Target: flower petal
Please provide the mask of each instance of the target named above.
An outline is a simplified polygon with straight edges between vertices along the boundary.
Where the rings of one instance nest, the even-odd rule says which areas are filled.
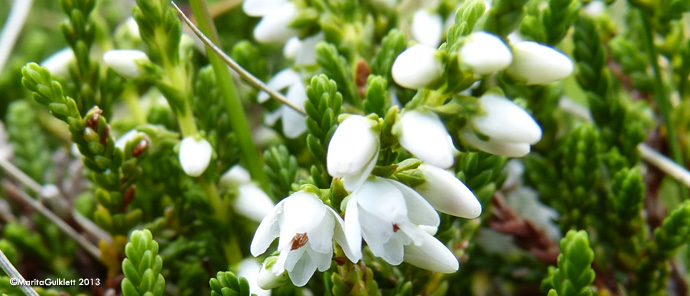
[[[275,91],[279,91],[285,88],[297,83],[301,83],[301,76],[296,72],[290,68],[288,68],[279,72],[272,78],[271,78],[267,84],[268,88]],[[269,94],[263,91],[260,91],[257,98],[258,102],[262,103],[266,101],[270,98]]]
[[[358,214],[358,207],[355,201],[353,205],[354,210],[350,216],[350,218],[353,222],[348,223],[344,223],[338,214],[334,210],[329,207],[328,209],[334,217],[336,223],[335,227],[334,238],[341,247],[348,258],[354,263],[358,262],[362,258],[361,245],[361,240],[362,240]],[[348,216],[347,211],[350,211],[346,209],[346,217]]]
[[[127,78],[136,78],[142,75],[142,68],[138,63],[145,63],[150,61],[147,55],[143,51],[137,50],[108,50],[103,56],[104,62],[116,72],[121,75]]]
[[[374,122],[368,118],[358,115],[354,115],[349,117],[339,124],[329,143],[327,153],[327,168],[330,175],[336,177],[346,177],[358,174],[367,168],[375,158],[379,150],[379,140],[378,136],[372,129]]]
[[[376,177],[365,182],[359,190],[357,200],[362,209],[384,221],[389,222],[388,227],[392,227],[392,223],[409,220],[407,217],[408,213],[405,204],[405,200],[401,192],[392,184],[382,178]],[[362,224],[368,225],[361,220]],[[359,216],[362,217],[362,212]]]
[[[541,84],[546,84],[566,78],[573,72],[574,66],[569,57],[556,49],[531,41],[524,41],[513,45],[513,62],[510,67],[506,70],[511,76],[523,81],[528,85]]]
[[[431,235],[424,233],[426,238],[421,245],[412,244],[404,246],[404,261],[422,268],[436,272],[447,273],[451,273],[457,271],[459,268],[459,264],[457,259],[449,249],[442,243]]]
[[[296,56],[295,61],[295,65],[308,65],[316,63],[316,45],[320,42],[325,40],[325,36],[323,32],[319,32],[318,34],[308,37],[303,40],[302,45]]]
[[[274,206],[274,204],[265,192],[257,186],[251,183],[247,184],[239,185],[239,194],[232,203],[237,212],[254,221],[259,222],[269,213]]]
[[[442,16],[436,13],[431,13],[427,10],[421,9],[414,14],[411,26],[411,33],[413,38],[423,44],[432,47],[437,47],[442,39],[443,21]]]
[[[393,180],[387,180],[392,184],[400,191],[405,199],[409,218],[412,223],[423,225],[436,226],[440,225],[440,219],[438,214],[427,200],[421,195],[412,189],[401,183]]]
[[[380,257],[390,264],[393,265],[398,265],[403,262],[404,252],[403,243],[398,240],[394,237],[383,245],[384,253]]]
[[[460,64],[469,66],[474,73],[484,75],[503,70],[507,68],[512,63],[512,54],[510,50],[500,38],[492,34],[484,32],[475,32],[468,36],[460,51]]]
[[[296,138],[306,131],[307,128],[305,116],[286,106],[281,107],[282,112],[283,132],[287,138]],[[307,100],[306,91],[301,82],[300,83],[296,83],[290,86],[286,95],[287,99],[296,106],[304,106],[305,101]]]
[[[69,72],[69,65],[77,60],[72,49],[68,47],[55,53],[39,64],[42,66],[48,68],[52,75],[64,78],[68,76]]]
[[[180,142],[179,155],[179,161],[182,168],[187,175],[194,177],[198,177],[205,171],[209,164],[213,153],[213,149],[209,142],[205,139],[197,139],[193,137],[186,137]]]
[[[316,270],[317,266],[315,262],[308,256],[301,256],[300,260],[296,263],[292,269],[288,271],[289,276],[294,285],[298,287],[301,287],[305,285],[313,275]]]
[[[261,269],[261,265],[253,259],[248,258],[241,261],[239,265],[239,271],[237,275],[239,277],[245,277],[249,283],[250,287],[250,292],[259,296],[271,296],[271,290],[265,290],[259,287],[258,283],[258,279],[259,273]]]
[[[330,215],[327,210],[326,213],[323,217],[322,221],[313,229],[307,232],[308,237],[308,241],[312,249],[317,252],[322,253],[332,253],[332,243],[335,225],[335,222],[332,215]],[[323,207],[329,210],[329,207],[325,206]]]
[[[436,58],[436,49],[422,44],[417,44],[407,49],[398,55],[393,64],[391,69],[391,73],[394,81],[399,85],[406,88],[415,89],[427,87],[440,78],[443,72],[443,66],[440,60]]]
[[[254,36],[257,41],[265,43],[269,43],[273,42],[278,43],[286,42],[288,39],[297,34],[298,30],[288,27],[288,26],[297,13],[296,7],[290,2],[285,2],[284,4],[273,10],[269,11],[265,14],[257,25],[254,30]]]
[[[521,107],[504,97],[492,94],[486,94],[479,98],[479,103],[486,113],[472,119],[473,126],[479,131],[493,140],[504,142],[520,142],[533,144],[539,141],[542,136],[542,130],[538,123]]]
[[[497,155],[500,155],[508,157],[522,157],[530,153],[531,147],[529,143],[510,142],[502,142],[498,140],[490,139],[487,141],[480,139],[471,131],[467,132],[462,132],[460,136],[465,144],[485,152]]]
[[[249,172],[238,164],[232,167],[221,176],[219,183],[223,186],[227,186],[244,184],[251,182],[251,178]]]
[[[422,164],[418,167],[424,174],[426,178],[426,182],[420,185],[415,188],[438,211],[459,217],[470,218],[477,218],[481,213],[482,209],[481,205],[475,195],[453,174],[440,168],[427,164]]]
[[[245,0],[242,5],[242,8],[245,13],[250,16],[263,16],[288,2],[287,0]]]
[[[311,259],[316,265],[319,271],[324,271],[329,269],[331,265],[331,260],[333,255],[333,251],[332,249],[325,253],[319,252],[312,249],[314,248],[306,248],[307,255],[302,255],[307,256],[308,255]]]
[[[250,252],[255,257],[265,252],[275,238],[279,236],[280,232],[280,222],[283,210],[285,199],[279,202],[268,215],[266,215],[259,225],[254,235],[250,248]]]
[[[394,132],[398,138],[400,145],[418,158],[425,162],[444,168],[448,168],[452,166],[454,161],[454,149],[448,140],[449,134],[440,118],[434,112],[424,112],[413,110],[406,110],[402,115],[399,121],[394,128]]]

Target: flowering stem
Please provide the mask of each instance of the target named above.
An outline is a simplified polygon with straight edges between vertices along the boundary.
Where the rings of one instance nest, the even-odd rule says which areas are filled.
[[[236,90],[234,82],[230,73],[227,67],[224,63],[217,55],[213,54],[211,49],[207,45],[207,56],[213,68],[222,95],[225,100],[225,104],[232,128],[236,134],[239,144],[242,157],[248,170],[253,180],[255,180],[264,191],[268,192],[268,180],[266,176],[256,148],[253,141],[250,128],[241,102]],[[219,37],[217,33],[211,17],[205,0],[192,0],[190,2],[193,12],[196,17],[199,26],[202,32],[211,38],[214,43],[219,43]]]
[[[667,96],[665,88],[663,83],[661,71],[658,62],[658,54],[653,42],[652,30],[649,18],[645,13],[643,9],[638,7],[639,12],[643,21],[643,37],[647,50],[648,58],[651,64],[654,74],[654,97],[661,113],[667,130],[667,138],[673,160],[683,167],[685,164],[678,139],[675,126],[671,119],[671,106]],[[684,200],[688,198],[688,191],[683,185],[679,183],[681,196]]]

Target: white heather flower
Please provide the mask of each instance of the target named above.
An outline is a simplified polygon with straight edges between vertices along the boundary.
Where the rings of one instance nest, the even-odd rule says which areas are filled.
[[[286,96],[287,100],[293,104],[299,106],[303,106],[307,99],[306,91],[300,75],[292,69],[285,69],[275,75],[266,85],[271,89],[277,91],[288,88]],[[281,106],[276,112],[268,115],[266,120],[268,124],[273,124],[278,118],[282,118],[283,124],[283,132],[287,138],[296,138],[306,131],[307,128],[304,115],[286,106]],[[268,93],[261,91],[256,98],[260,102],[264,102],[269,99]]]
[[[437,47],[442,39],[443,29],[443,20],[440,14],[432,13],[425,9],[420,9],[414,14],[411,26],[411,32],[413,39],[414,39],[422,44],[432,47]]]
[[[354,115],[349,117],[339,124],[329,143],[327,154],[327,170],[332,177],[343,178],[345,188],[349,190],[355,190],[365,181],[375,166],[379,152],[379,135],[372,129],[376,123],[372,120],[362,116]]]
[[[415,89],[426,87],[440,78],[443,72],[443,67],[441,62],[436,56],[436,49],[422,44],[417,44],[401,52],[395,60],[392,66],[391,72],[393,80],[399,85],[406,88]]]
[[[354,257],[347,243],[343,229],[342,220],[331,208],[327,206],[313,193],[301,192],[296,192],[278,203],[271,212],[262,221],[257,229],[251,244],[250,250],[253,256],[257,256],[265,252],[275,238],[279,237],[278,250],[280,254],[277,260],[271,267],[271,272],[278,276],[285,269],[294,285],[302,287],[307,283],[317,268],[321,271],[325,271],[330,267],[333,250],[332,240],[335,239],[342,247],[347,257],[354,262]]]
[[[258,17],[263,16],[289,2],[288,0],[245,0],[242,4],[243,11],[248,15]]]
[[[414,188],[437,210],[454,216],[472,219],[478,217],[482,211],[481,205],[475,195],[452,173],[443,169],[427,164],[422,164],[418,167],[425,175],[425,182]]]
[[[428,111],[405,110],[393,128],[393,132],[398,138],[400,145],[416,157],[423,161],[442,168],[448,168],[452,166],[454,162],[454,155],[455,149],[452,143],[452,140],[442,121],[435,113]]]
[[[288,26],[297,13],[296,7],[290,2],[284,2],[282,5],[274,7],[274,9],[265,13],[260,21],[254,29],[254,36],[257,41],[265,43],[282,43],[287,41],[293,36],[297,34],[297,29],[289,28]],[[274,2],[272,1],[264,1],[267,2]]]
[[[438,214],[426,200],[412,189],[396,181],[376,177],[370,179],[348,197],[345,214],[345,231],[351,250],[355,252],[356,258],[361,258],[361,238],[365,240],[374,255],[393,265],[398,265],[406,259],[411,263],[427,269],[439,272],[452,272],[458,270],[458,263],[451,251],[446,248],[435,248],[441,243],[417,225],[436,227],[441,223]],[[411,252],[409,256],[405,253],[408,249]],[[428,250],[418,250],[424,247]]]
[[[250,293],[255,294],[258,296],[271,296],[271,290],[265,290],[260,287],[258,283],[258,279],[261,269],[261,265],[253,259],[248,258],[241,261],[239,265],[238,272],[237,276],[246,278],[249,284],[250,289]]]
[[[297,36],[293,36],[286,42],[284,47],[283,48],[283,56],[289,59],[295,59],[297,55],[298,55],[303,43]]]
[[[512,54],[510,50],[500,38],[492,34],[484,32],[476,32],[467,36],[466,40],[459,52],[460,56],[459,63],[467,66],[476,74],[484,75],[503,70],[507,68],[512,63]]]
[[[137,50],[108,50],[103,56],[104,62],[116,72],[121,75],[128,78],[136,78],[142,75],[143,68],[141,64],[149,62],[149,58],[143,51]]]
[[[507,70],[508,73],[517,79],[529,85],[542,84],[546,84],[563,79],[570,75],[573,71],[574,67],[570,58],[561,52],[548,46],[531,41],[523,41],[513,45],[513,62]]]
[[[283,51],[285,58],[294,59],[294,65],[310,65],[316,63],[316,45],[320,42],[325,40],[325,36],[323,32],[320,32],[301,40],[297,37],[293,37],[289,39],[284,47]]]
[[[52,75],[64,78],[68,76],[69,70],[69,65],[77,60],[71,48],[68,47],[55,53],[39,64],[42,66],[48,68]]]
[[[209,164],[211,159],[213,150],[212,147],[208,141],[204,139],[196,139],[193,137],[185,137],[181,142],[179,150],[179,159],[181,167],[187,175],[194,177],[200,176],[205,171]]]
[[[486,113],[472,118],[461,134],[461,138],[468,144],[478,149],[489,153],[511,157],[522,157],[530,152],[530,144],[535,144],[541,139],[542,131],[538,123],[522,108],[506,98],[493,94],[485,94],[479,100],[479,104]],[[478,137],[475,133],[475,131],[488,138],[488,139]]]
[[[233,208],[242,215],[254,221],[259,222],[272,210],[275,205],[268,195],[260,188],[251,182],[250,174],[243,168],[239,165],[235,165],[222,175],[219,183],[225,187],[237,186],[238,191],[238,195],[233,201]]]

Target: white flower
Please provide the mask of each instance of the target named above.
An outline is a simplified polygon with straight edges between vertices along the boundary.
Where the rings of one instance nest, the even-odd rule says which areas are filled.
[[[343,178],[345,188],[349,190],[354,190],[360,186],[364,182],[371,172],[376,164],[379,152],[379,138],[377,133],[372,129],[376,123],[374,121],[362,116],[357,115],[353,115],[344,120],[337,128],[329,143],[327,154],[327,169],[330,175],[334,177]]]
[[[492,94],[485,94],[479,100],[479,104],[485,112],[485,114],[473,117],[461,134],[461,137],[465,143],[478,149],[489,153],[511,157],[522,157],[530,152],[530,144],[535,144],[541,139],[542,133],[541,129],[538,123],[522,108],[506,98]],[[480,138],[474,133],[476,131],[489,139]]]
[[[355,252],[358,259],[362,257],[361,248],[361,237],[365,240],[374,255],[393,265],[398,265],[408,258],[410,263],[438,272],[451,272],[457,270],[458,263],[453,254],[446,247],[436,248],[440,243],[428,233],[416,225],[438,226],[440,222],[438,214],[425,199],[412,189],[396,181],[375,177],[370,179],[348,197],[345,214],[345,232],[351,249]],[[404,253],[408,250],[411,252],[409,256]],[[418,249],[427,248],[426,252]],[[428,264],[421,263],[426,260]]]
[[[242,4],[243,11],[248,15],[257,17],[265,15],[289,2],[288,0],[245,0]]]
[[[45,60],[40,63],[41,66],[48,68],[52,75],[64,78],[68,76],[69,70],[69,65],[77,60],[71,48],[68,47],[55,53],[51,56]]]
[[[437,47],[442,39],[443,29],[443,20],[440,14],[432,13],[425,9],[420,9],[414,14],[411,26],[411,33],[413,38],[422,44],[432,47]]]
[[[181,142],[179,150],[179,159],[181,167],[187,175],[194,177],[200,176],[207,168],[211,159],[213,150],[209,142],[204,139],[196,139],[193,137],[186,137]]]
[[[257,229],[250,248],[252,255],[257,256],[265,252],[275,238],[279,236],[278,250],[280,254],[277,260],[270,270],[276,274],[280,274],[283,270],[287,271],[292,282],[297,286],[304,286],[311,277],[317,268],[321,271],[325,271],[330,267],[333,250],[332,240],[335,239],[342,247],[347,257],[351,260],[355,258],[350,250],[343,231],[342,220],[331,208],[323,204],[321,200],[313,193],[301,192],[296,192],[278,203],[271,212],[262,221]]]
[[[149,63],[149,58],[143,51],[137,50],[108,50],[103,56],[104,62],[116,72],[121,75],[128,78],[136,78],[142,75],[142,63]]]
[[[421,160],[436,166],[444,168],[448,168],[452,166],[454,162],[454,155],[455,149],[452,143],[452,140],[442,121],[435,113],[428,111],[405,110],[400,118],[393,128],[393,132],[398,138],[400,145]]]
[[[287,100],[298,106],[303,106],[307,99],[306,90],[303,84],[301,76],[292,69],[285,69],[275,75],[266,85],[271,89],[277,91],[281,90],[287,87],[288,89],[286,96]],[[283,124],[283,132],[287,138],[296,138],[306,131],[307,128],[305,120],[305,116],[286,106],[281,106],[276,112],[268,115],[266,120],[268,124],[273,124],[278,118],[282,118]],[[260,102],[264,102],[269,99],[268,93],[261,91],[256,98]]]
[[[265,290],[260,287],[258,283],[258,279],[261,268],[261,265],[251,258],[248,258],[241,261],[239,265],[238,272],[237,276],[246,278],[249,284],[250,288],[250,293],[255,294],[258,296],[271,296],[271,290]]]
[[[265,289],[272,289],[280,287],[287,283],[289,281],[289,277],[287,273],[284,269],[274,272],[272,267],[274,266],[279,256],[271,256],[266,258],[262,264],[259,273],[257,277],[257,283],[260,288]]]
[[[298,37],[293,37],[289,39],[284,47],[283,53],[286,58],[294,59],[294,65],[310,65],[316,63],[316,45],[320,42],[325,40],[325,36],[323,32],[320,32],[316,34],[308,37],[301,41]]]
[[[220,177],[220,184],[225,187],[237,186],[238,190],[238,196],[232,202],[235,210],[242,215],[254,221],[259,222],[273,209],[274,203],[266,193],[260,188],[251,182],[250,175],[246,170],[239,165],[235,165]]]
[[[291,2],[270,0],[264,0],[260,1],[246,1],[255,3],[262,2],[277,2],[274,4],[279,6],[268,6],[259,10],[263,13],[262,18],[254,29],[254,36],[257,41],[265,43],[281,43],[285,42],[293,36],[297,34],[297,29],[289,28],[288,26],[297,13],[297,9]],[[270,4],[264,3],[262,5],[268,5]],[[283,2],[279,4],[278,2]]]
[[[406,88],[415,89],[426,87],[440,78],[443,72],[443,67],[441,62],[436,56],[436,49],[422,44],[416,44],[399,54],[395,60],[392,66],[391,72],[393,80],[399,85]]]
[[[472,219],[478,217],[482,211],[481,205],[475,195],[458,179],[450,172],[432,165],[422,164],[418,168],[424,173],[426,182],[414,188],[437,210],[454,216]]]
[[[476,32],[469,35],[459,52],[460,56],[459,63],[467,66],[476,74],[484,75],[499,71],[506,69],[512,63],[512,54],[510,50],[500,38],[492,34],[484,32]]]
[[[546,84],[563,79],[570,75],[573,71],[574,66],[570,58],[561,52],[548,46],[542,45],[532,41],[523,41],[513,45],[513,62],[507,70],[507,73],[529,85],[540,84]]]

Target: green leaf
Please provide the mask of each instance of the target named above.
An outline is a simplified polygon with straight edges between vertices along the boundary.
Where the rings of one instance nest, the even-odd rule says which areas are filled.
[[[321,42],[316,47],[316,55],[317,62],[322,68],[324,74],[332,79],[336,82],[338,87],[337,90],[342,93],[343,100],[355,106],[360,106],[361,102],[354,79],[354,73],[345,58],[339,54],[335,45],[329,43]]]
[[[125,247],[126,258],[122,261],[122,268],[125,278],[122,282],[123,295],[128,296],[143,295],[162,296],[164,291],[165,281],[163,277],[160,273],[162,266],[162,260],[158,253],[158,243],[154,240],[150,231],[146,229],[142,230],[136,230],[131,233],[130,240]]]
[[[549,270],[549,276],[546,283],[542,283],[542,288],[547,287],[552,287],[548,295],[570,296],[591,295],[592,291],[589,287],[593,282],[595,277],[595,272],[591,267],[594,257],[594,253],[589,244],[589,238],[585,230],[578,231],[570,230],[560,242],[561,253],[558,257],[557,264],[558,268]],[[547,282],[550,276],[550,284]]]
[[[387,85],[395,85],[392,79],[391,72],[392,64],[399,54],[406,49],[406,39],[405,35],[402,31],[395,29],[391,29],[381,42],[381,46],[376,53],[371,62],[371,73],[382,77],[387,80]]]

